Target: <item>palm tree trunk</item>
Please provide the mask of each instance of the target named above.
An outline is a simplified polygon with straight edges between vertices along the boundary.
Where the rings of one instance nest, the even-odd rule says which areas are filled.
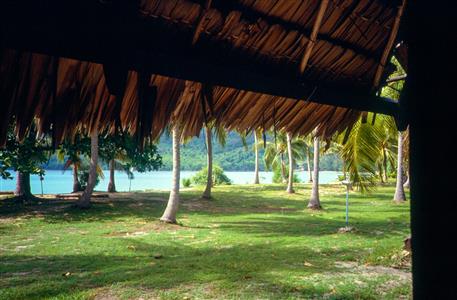
[[[409,190],[410,186],[410,180],[409,169],[407,172],[407,178],[404,184],[403,185],[404,188],[408,188]]]
[[[79,192],[81,189],[81,188],[78,177],[78,166],[75,164],[73,164],[73,193]]]
[[[396,186],[396,190],[394,196],[394,201],[398,202],[402,202],[406,201],[406,197],[404,192],[403,183],[403,137],[402,132],[398,131],[398,146],[397,173]]]
[[[25,173],[18,171],[17,170],[16,187],[14,193],[16,201],[16,202],[20,202],[22,203],[27,202],[36,198],[32,195],[31,191],[30,180],[30,173]]]
[[[384,179],[383,170],[381,162],[378,162],[377,164],[379,175],[381,185],[382,184],[384,183]]]
[[[319,194],[319,139],[316,135],[316,137],[314,137],[314,167],[313,182],[310,201],[309,202],[307,207],[311,209],[320,209],[322,208],[320,203]]]
[[[293,161],[294,162],[292,150],[292,137],[290,133],[288,133],[286,134],[287,140],[288,156],[289,164],[289,173],[288,180],[287,193],[294,193],[293,184],[293,178],[294,172],[293,174],[294,165]]]
[[[284,159],[284,155],[282,152],[280,155],[281,171],[282,182],[284,183],[287,182],[286,177],[286,171]]]
[[[382,151],[383,155],[383,159],[382,163],[383,171],[383,181],[387,183],[388,181],[387,161],[387,157],[385,148],[384,147]]]
[[[108,192],[112,193],[116,192],[115,181],[115,160],[113,159],[112,158],[109,162],[109,166],[110,174],[108,188]]]
[[[179,193],[180,171],[180,132],[179,127],[175,126],[172,131],[173,155],[173,160],[172,183],[172,187],[166,209],[165,210],[160,220],[164,222],[171,223],[176,223],[176,215],[178,210],[179,204]]]
[[[254,135],[254,143],[255,161],[255,173],[254,184],[258,184],[260,183],[259,176],[259,159],[258,146],[257,133],[254,129],[253,133]]]
[[[211,198],[211,189],[213,184],[212,173],[212,135],[211,130],[212,129],[207,126],[205,127],[205,131],[207,150],[207,180],[206,187],[203,193],[202,198],[209,199]]]
[[[311,157],[311,152],[308,147],[307,152],[307,165],[309,177],[309,181],[310,183],[313,182],[311,167],[311,162],[310,155]]]
[[[88,182],[86,188],[83,193],[79,199],[76,203],[77,207],[82,208],[89,208],[91,205],[90,200],[95,186],[97,175],[98,153],[98,130],[96,127],[91,133],[91,157],[89,171],[89,175]]]

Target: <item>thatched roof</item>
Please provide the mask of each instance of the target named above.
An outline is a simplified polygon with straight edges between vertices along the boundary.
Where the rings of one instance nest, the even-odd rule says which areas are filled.
[[[182,124],[186,135],[198,134],[204,122],[214,119],[220,124],[230,129],[247,130],[272,127],[297,134],[307,134],[317,127],[320,135],[329,136],[353,124],[363,109],[394,114],[396,106],[374,95],[387,74],[386,69],[395,41],[405,1],[349,1],[345,0],[275,1],[233,1],[141,0],[137,6],[127,6],[121,1],[106,2],[81,1],[69,13],[53,0],[49,6],[30,3],[30,11],[23,12],[13,5],[7,6],[2,25],[4,47],[1,51],[0,94],[4,109],[0,113],[0,143],[4,141],[7,125],[14,117],[18,136],[22,137],[35,117],[40,131],[52,134],[57,141],[80,130],[89,131],[95,126],[113,130],[116,124],[143,137],[157,137],[170,122]],[[58,26],[44,22],[41,18],[59,11]],[[76,17],[84,21],[80,35],[73,23]],[[27,20],[35,23],[30,27],[22,26]],[[93,16],[89,8],[99,13]]]

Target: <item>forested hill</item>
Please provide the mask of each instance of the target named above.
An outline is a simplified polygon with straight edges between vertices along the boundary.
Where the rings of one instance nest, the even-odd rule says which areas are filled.
[[[251,134],[247,139],[247,147],[244,147],[240,136],[234,132],[230,132],[227,137],[225,147],[222,147],[213,137],[213,155],[214,163],[220,165],[224,170],[231,171],[253,171],[255,158],[253,150],[254,139]],[[194,138],[189,142],[181,147],[181,170],[199,170],[206,165],[206,146],[204,133],[202,132],[199,138]],[[171,170],[172,166],[172,143],[171,136],[163,135],[158,146],[159,152],[162,156],[164,165],[161,170]],[[337,171],[341,169],[342,164],[340,159],[334,154],[326,154],[321,159],[320,166],[321,170],[333,170]],[[264,170],[263,155],[263,150],[260,146],[260,167],[262,171]]]
[[[213,139],[213,148],[214,162],[222,167],[225,171],[254,171],[254,157],[253,146],[254,140],[252,136],[247,137],[247,149],[243,145],[240,137],[235,131],[228,134],[225,147],[221,146],[216,139]],[[203,132],[198,139],[197,136],[181,147],[181,170],[199,170],[206,165],[206,146]],[[161,170],[172,170],[172,142],[170,136],[164,134],[161,138],[158,147],[159,152],[163,159],[163,166]],[[321,170],[341,170],[341,160],[334,154],[326,154],[321,159],[320,166]],[[51,155],[49,162],[44,167],[47,169],[63,169],[63,164],[56,159],[55,155]],[[260,167],[262,171],[264,170],[263,155],[263,150],[260,146]],[[102,167],[107,170],[108,167],[107,162],[102,162]]]

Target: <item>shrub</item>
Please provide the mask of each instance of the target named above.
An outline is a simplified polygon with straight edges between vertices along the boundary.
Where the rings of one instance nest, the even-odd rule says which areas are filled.
[[[220,166],[216,165],[213,165],[212,173],[213,181],[213,185],[229,185],[232,183],[230,179],[226,176],[223,170]],[[207,167],[204,167],[197,173],[191,178],[192,182],[197,185],[206,185],[207,181]]]
[[[89,177],[89,171],[90,167],[88,163],[89,162],[83,161],[82,162],[78,170],[78,178],[80,185],[81,190],[85,190],[85,189],[87,186],[88,181]],[[98,185],[100,181],[100,177],[99,170],[97,170],[97,174],[95,184],[96,187]]]
[[[82,171],[78,171],[78,178],[81,188],[81,190],[86,190],[84,189],[88,186],[87,185],[89,177],[89,172],[88,170],[84,170]],[[100,178],[97,173],[95,186],[97,186],[100,181]]]
[[[281,170],[280,168],[275,168],[277,169],[273,169],[273,173],[272,182],[275,183],[282,183]],[[301,182],[297,174],[295,173],[294,172],[293,181],[295,183],[299,183]],[[288,168],[286,165],[286,181],[288,177]]]
[[[191,183],[191,179],[189,178],[183,178],[182,181],[183,186],[187,188],[188,187],[190,187]]]

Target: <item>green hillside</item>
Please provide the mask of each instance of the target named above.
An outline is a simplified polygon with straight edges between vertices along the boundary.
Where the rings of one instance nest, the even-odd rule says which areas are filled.
[[[247,139],[247,149],[243,145],[240,136],[234,132],[229,132],[225,147],[220,146],[214,138],[213,142],[214,162],[219,165],[225,170],[232,171],[254,171],[254,154],[253,149],[254,139],[251,135]],[[206,146],[203,132],[198,138],[196,137],[186,144],[182,146],[181,153],[181,170],[199,170],[206,165]],[[161,170],[171,170],[172,166],[172,147],[171,136],[163,135],[158,146],[159,152],[162,156],[164,165]],[[322,157],[320,165],[321,170],[331,171],[341,170],[342,166],[342,162],[336,154],[327,154]],[[260,169],[264,171],[263,156],[263,149],[260,147]],[[269,136],[267,139],[271,139]]]

